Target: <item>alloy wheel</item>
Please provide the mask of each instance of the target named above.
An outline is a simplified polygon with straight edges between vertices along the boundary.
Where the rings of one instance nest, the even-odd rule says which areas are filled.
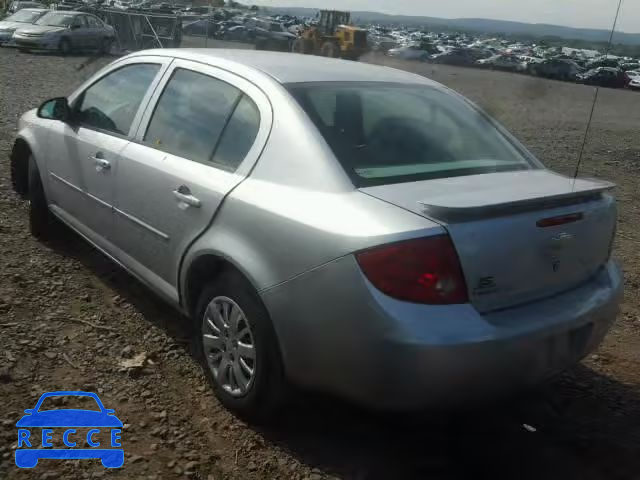
[[[245,314],[238,304],[228,297],[221,296],[213,298],[206,308],[202,322],[202,340],[204,355],[215,380],[221,388],[233,396],[238,397],[245,395],[253,385],[256,369],[256,353],[253,333]]]

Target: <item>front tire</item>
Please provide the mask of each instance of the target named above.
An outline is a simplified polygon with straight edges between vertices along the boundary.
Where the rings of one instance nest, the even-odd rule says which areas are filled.
[[[58,49],[60,53],[64,56],[68,55],[71,53],[72,49],[71,43],[69,39],[67,38],[62,38],[59,43],[58,45]]]
[[[28,190],[29,196],[29,222],[31,234],[38,239],[44,240],[51,237],[54,224],[53,216],[49,210],[46,197],[37,165],[32,154],[29,158],[28,172],[29,178]]]
[[[112,46],[113,42],[113,39],[109,38],[105,38],[100,41],[100,43],[98,49],[98,53],[101,55],[106,55],[110,53],[111,51]]]
[[[216,281],[205,286],[199,300],[194,320],[194,334],[195,352],[212,387],[216,396],[223,405],[241,417],[251,421],[262,422],[277,412],[284,402],[287,390],[280,352],[273,327],[267,311],[252,287],[239,273],[228,272],[221,275]]]
[[[12,187],[15,192],[23,199],[28,199],[28,191],[29,177],[28,168],[29,170],[28,154],[20,144],[16,143],[13,148],[10,158],[10,172]]]

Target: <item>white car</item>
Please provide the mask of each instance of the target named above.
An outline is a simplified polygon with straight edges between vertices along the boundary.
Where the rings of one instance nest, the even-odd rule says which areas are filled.
[[[640,71],[636,71],[632,70],[630,71],[626,71],[627,76],[633,81],[634,80],[640,80]]]
[[[429,58],[429,53],[425,50],[419,48],[421,47],[414,45],[390,49],[387,53],[387,55],[398,58],[406,60],[425,60]]]
[[[628,88],[634,90],[640,90],[640,72],[636,72],[628,71],[630,72],[626,72],[630,79],[630,83],[628,84]],[[631,74],[636,74],[634,75]]]

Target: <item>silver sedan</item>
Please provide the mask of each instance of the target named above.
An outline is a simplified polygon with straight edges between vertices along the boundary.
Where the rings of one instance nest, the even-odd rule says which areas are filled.
[[[108,52],[115,38],[115,33],[114,29],[95,16],[81,12],[65,11],[53,11],[41,17],[32,25],[17,29],[13,35],[12,40],[21,50],[56,50],[65,55],[78,50],[94,49],[103,52]]]
[[[0,45],[9,45],[13,44],[12,39],[14,32],[18,29],[34,23],[36,21],[50,10],[42,8],[25,8],[27,9],[22,9],[10,16],[0,21]]]
[[[604,181],[568,178],[546,169],[523,145],[466,99],[429,79],[389,68],[304,55],[231,50],[162,50],[142,51],[113,62],[68,97],[53,99],[22,116],[11,158],[14,189],[29,198],[31,232],[42,239],[56,233],[55,221],[62,221],[157,292],[164,300],[191,319],[196,352],[220,401],[243,416],[263,417],[283,402],[289,384],[335,393],[366,405],[388,409],[410,409],[466,403],[497,396],[543,380],[571,367],[600,344],[616,317],[622,293],[621,270],[610,257],[616,222],[613,185]]]

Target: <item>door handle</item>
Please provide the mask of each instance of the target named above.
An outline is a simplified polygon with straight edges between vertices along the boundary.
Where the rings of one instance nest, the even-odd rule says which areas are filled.
[[[196,208],[201,208],[201,202],[199,199],[192,195],[189,189],[183,186],[178,189],[173,191],[174,197],[181,202],[189,206],[192,206]]]
[[[89,156],[89,159],[94,161],[96,165],[96,169],[97,171],[108,170],[112,167],[111,166],[110,162],[103,158],[99,157],[100,153],[98,153],[94,156]]]

